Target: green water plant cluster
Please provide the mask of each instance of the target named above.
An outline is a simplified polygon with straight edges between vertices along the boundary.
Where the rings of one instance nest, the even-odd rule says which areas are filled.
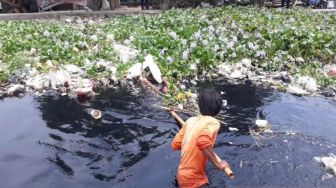
[[[296,9],[290,10],[227,7],[218,8],[174,9],[153,16],[143,15],[136,15],[118,16],[99,22],[91,21],[87,22],[39,21],[0,21],[0,60],[10,66],[11,71],[20,66],[24,60],[20,55],[23,51],[36,50],[35,54],[39,57],[42,64],[49,60],[59,64],[75,64],[82,67],[86,59],[93,61],[100,59],[114,62],[120,72],[124,73],[133,62],[126,64],[121,63],[113,48],[113,42],[123,43],[126,39],[131,47],[139,50],[139,54],[134,62],[141,62],[146,54],[152,54],[165,76],[176,79],[201,73],[204,71],[215,70],[218,65],[224,62],[234,64],[245,58],[251,59],[253,64],[271,71],[287,71],[293,74],[299,74],[311,76],[317,79],[318,83],[325,86],[335,83],[335,77],[328,77],[323,70],[324,65],[334,63],[336,50],[336,13],[314,12],[308,9]],[[95,70],[90,70],[93,76]]]

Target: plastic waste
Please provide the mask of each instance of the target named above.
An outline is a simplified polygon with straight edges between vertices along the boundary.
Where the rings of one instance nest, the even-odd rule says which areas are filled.
[[[266,128],[268,124],[268,121],[266,120],[259,120],[261,119],[255,121],[255,125],[259,127],[260,128]]]
[[[127,78],[129,79],[136,78],[140,76],[141,76],[142,72],[142,65],[141,63],[137,63],[133,65],[128,71]]]
[[[238,132],[240,130],[234,127],[229,127],[229,131],[232,132]]]
[[[160,84],[161,82],[162,84],[162,75],[160,70],[157,64],[155,63],[154,62],[153,56],[149,54],[145,58],[145,60],[143,64],[143,70],[147,68],[148,67],[153,77],[156,81],[156,82]]]
[[[102,116],[102,112],[99,110],[97,110],[93,109],[93,111],[92,109],[90,113],[92,117],[92,118],[96,119],[100,119]]]
[[[336,155],[332,154],[328,155],[330,156],[324,157],[314,157],[314,159],[318,162],[322,163],[326,168],[326,169],[331,171],[332,172],[334,173],[332,174],[336,174]]]

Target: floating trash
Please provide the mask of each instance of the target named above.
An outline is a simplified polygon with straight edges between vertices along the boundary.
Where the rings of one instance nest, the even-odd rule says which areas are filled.
[[[178,109],[183,110],[184,109],[183,104],[178,104]]]
[[[227,106],[227,100],[223,99],[222,102],[222,106],[225,106],[223,107]]]
[[[133,65],[128,71],[127,78],[130,79],[136,78],[140,76],[141,76],[142,72],[142,65],[141,63],[137,63]]]
[[[99,110],[92,110],[90,114],[91,114],[91,116],[95,119],[100,119],[102,116],[102,112]]]
[[[255,123],[256,126],[260,128],[266,128],[268,125],[268,121],[266,120],[256,120]]]
[[[18,93],[23,93],[24,91],[24,86],[20,84],[15,84],[17,85],[13,85],[8,89],[7,94],[10,96],[14,96],[20,94]]]
[[[75,91],[77,95],[77,96],[82,97],[88,96],[89,94],[89,93],[93,92],[92,88],[91,87],[87,87],[85,88],[79,88],[75,89]]]
[[[234,127],[229,127],[229,131],[232,132],[238,132],[240,130]]]
[[[143,70],[147,68],[148,67],[152,75],[156,82],[160,84],[163,80],[162,79],[162,74],[160,70],[160,69],[156,63],[154,63],[154,59],[152,55],[148,55],[145,57],[145,61],[143,63]]]
[[[264,129],[264,133],[272,133],[274,132],[270,129],[266,129],[265,131]]]
[[[332,154],[328,155],[330,156],[324,157],[314,157],[314,159],[318,162],[323,164],[327,170],[331,171],[332,172],[334,173],[332,174],[336,174],[336,155]]]

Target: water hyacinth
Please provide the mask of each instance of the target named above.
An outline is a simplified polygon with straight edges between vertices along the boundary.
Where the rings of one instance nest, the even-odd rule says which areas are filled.
[[[191,43],[190,47],[190,51],[191,51],[197,47],[197,45],[194,41],[193,43]]]
[[[260,47],[256,44],[256,45],[251,42],[248,43],[248,48],[253,49],[251,50],[256,50]]]
[[[173,58],[170,56],[168,56],[167,59],[168,64],[172,64],[174,62],[174,58]]]
[[[45,31],[44,31],[43,35],[47,37],[51,36],[50,35],[49,31],[47,30]]]
[[[177,39],[177,35],[176,32],[173,31],[168,34],[172,37],[172,38],[176,40]]]
[[[129,39],[132,43],[133,42],[135,38],[136,37],[130,36]]]
[[[183,60],[187,61],[189,58],[189,51],[185,50],[187,51],[183,51],[183,55],[182,53]]]
[[[64,43],[64,48],[68,48],[69,47],[69,43],[70,42],[66,41]]]
[[[30,34],[29,34],[24,37],[27,39],[32,39],[32,35]]]
[[[203,40],[202,43],[204,46],[208,46],[209,43],[208,40]]]
[[[189,69],[194,71],[197,70],[197,66],[194,62],[192,65],[191,63]]]
[[[209,28],[209,32],[214,32],[215,30],[215,28],[211,25]]]
[[[227,48],[232,49],[234,46],[234,42],[232,41],[227,44]]]
[[[98,39],[97,35],[93,35],[89,37],[95,42],[99,40]]]
[[[266,52],[263,50],[259,51],[256,52],[256,57],[265,57],[266,56]]]
[[[201,32],[199,31],[194,34],[194,38],[197,40],[201,38]]]
[[[79,45],[81,48],[85,48],[89,45],[85,42],[87,41],[80,41]]]
[[[237,36],[233,36],[232,41],[234,42],[238,42],[238,40]]]
[[[164,56],[165,52],[165,49],[160,50],[160,53],[159,54],[161,57]]]
[[[186,46],[187,44],[187,40],[185,39],[184,38],[181,42],[183,46]]]
[[[318,60],[322,63],[332,62],[336,49],[336,44],[332,39],[336,38],[336,32],[329,28],[336,28],[335,14],[320,14],[307,10],[279,11],[271,9],[261,9],[241,7],[219,7],[221,8],[172,10],[156,15],[148,16],[140,15],[116,17],[91,21],[85,20],[79,24],[74,18],[71,23],[63,22],[38,22],[34,21],[26,22],[0,22],[0,40],[2,45],[0,52],[2,61],[9,64],[19,62],[16,53],[27,50],[23,45],[36,48],[36,56],[40,56],[42,61],[50,60],[61,63],[82,64],[86,58],[93,62],[99,59],[115,62],[117,68],[120,58],[113,44],[121,44],[134,48],[141,54],[150,52],[158,61],[164,74],[175,72],[184,76],[188,76],[190,68],[189,62],[181,63],[177,66],[172,66],[173,71],[162,65],[186,61],[202,60],[197,67],[203,70],[211,69],[224,60],[230,63],[234,63],[248,56],[254,62],[261,64],[266,69],[283,69],[294,74],[301,70],[295,67],[288,69],[283,66],[283,62],[288,61],[294,64],[298,63],[290,61],[285,53],[290,54],[294,60],[298,57],[302,57],[306,61],[296,66],[307,65],[312,61]],[[320,66],[312,66],[307,70],[303,71],[311,76],[320,78],[320,82],[326,80],[317,70]],[[134,61],[142,61],[140,55],[135,57]],[[122,64],[120,69],[126,69],[128,65]],[[328,80],[327,84],[334,83]],[[272,60],[277,56],[276,61]]]

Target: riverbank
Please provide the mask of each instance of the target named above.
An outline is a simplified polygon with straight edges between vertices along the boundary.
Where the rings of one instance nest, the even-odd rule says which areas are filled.
[[[193,86],[204,80],[227,80],[233,83],[246,82],[252,84],[269,86],[299,95],[309,95],[322,94],[328,97],[335,98],[335,68],[336,34],[334,30],[336,17],[334,13],[315,12],[301,9],[289,10],[222,7],[224,8],[173,10],[151,16],[145,15],[123,15],[110,18],[95,18],[67,17],[55,20],[25,21],[0,21],[0,76],[2,84],[0,91],[0,97],[21,95],[28,91],[42,96],[48,90],[56,90],[58,94],[72,96],[92,95],[107,87],[116,87],[120,85],[127,85],[133,87],[139,75],[133,76],[131,67],[144,61],[146,56],[151,55],[158,66],[162,75],[166,77],[169,83],[169,90],[166,95],[170,103],[183,103],[193,90]]]

